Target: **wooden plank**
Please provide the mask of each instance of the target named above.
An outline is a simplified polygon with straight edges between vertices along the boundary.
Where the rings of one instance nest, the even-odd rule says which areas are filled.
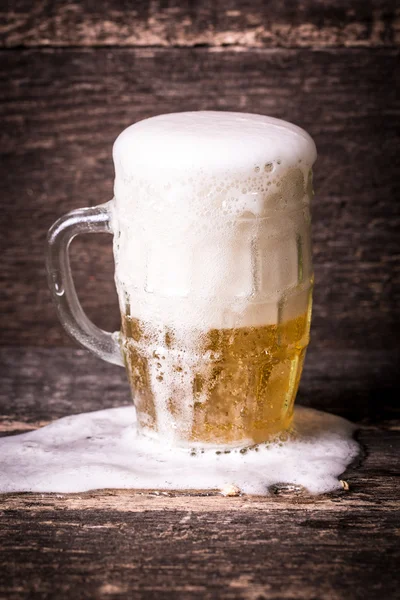
[[[31,597],[37,598],[56,597],[60,599],[123,597],[148,598],[297,599],[324,598],[337,600],[366,598],[371,599],[398,598],[398,522],[394,511],[358,509],[346,512],[339,510],[327,512],[300,509],[272,510],[269,505],[254,509],[232,510],[233,501],[225,502],[224,511],[207,511],[163,509],[138,512],[129,508],[124,512],[98,510],[95,497],[92,509],[78,510],[66,509],[48,498],[34,499],[43,509],[32,511],[24,509],[17,511],[11,507],[3,511],[0,557],[3,575],[0,593],[9,600]]]
[[[124,369],[101,362],[86,351],[66,348],[0,348],[0,404],[1,408],[0,431],[6,434],[26,431],[46,424],[54,419],[73,414],[130,404],[131,397]],[[390,352],[325,350],[312,345],[308,354],[297,400],[299,404],[338,414],[364,425],[390,419],[400,419],[400,413],[398,399],[400,391],[397,363],[394,355]]]
[[[316,281],[312,342],[319,348],[365,348],[396,349],[399,299],[399,203],[393,200],[399,195],[399,112],[395,86],[399,76],[397,50],[296,51],[290,50],[218,51],[200,48],[196,49],[126,49],[9,51],[0,55],[1,108],[1,160],[0,173],[5,197],[1,280],[0,323],[3,344],[53,345],[71,343],[58,324],[46,285],[43,256],[46,230],[58,216],[73,208],[103,202],[111,197],[113,170],[110,153],[113,140],[124,127],[137,120],[157,113],[196,109],[239,110],[269,114],[291,120],[306,128],[314,136],[320,153],[315,173],[314,246]],[[89,315],[105,329],[116,329],[120,325],[112,274],[111,238],[98,236],[74,242],[73,264],[78,290]]]
[[[222,46],[239,45],[246,47],[294,47],[387,46],[398,44],[400,40],[399,13],[395,0],[355,0],[350,4],[344,0],[303,0],[299,2],[289,2],[253,0],[214,2],[210,0],[185,1],[141,0],[131,4],[123,0],[77,1],[62,2],[53,0],[42,0],[33,4],[28,0],[19,0],[5,3],[0,14],[0,33],[3,47],[51,45],[56,46],[179,46],[188,47],[198,45]]]
[[[60,598],[123,596],[134,594],[134,598],[302,598],[363,598],[396,598],[398,582],[397,562],[399,555],[396,534],[397,521],[393,512],[356,510],[345,514],[341,511],[326,513],[303,510],[248,510],[232,512],[226,507],[224,512],[206,512],[162,510],[148,513],[129,511],[125,513],[99,512],[95,508],[84,511],[43,509],[32,514],[28,511],[21,511],[7,518],[7,511],[3,516],[2,565],[8,575],[0,589],[7,599],[26,598],[26,592],[41,598],[53,594]]]
[[[72,599],[79,597],[196,598],[335,599],[394,598],[398,596],[399,524],[396,480],[399,470],[400,430],[363,427],[359,439],[366,449],[366,456],[361,465],[353,467],[344,476],[350,485],[350,490],[317,497],[299,493],[290,494],[281,487],[269,497],[250,497],[224,498],[215,493],[205,494],[118,490],[104,490],[78,494],[12,494],[0,496],[0,594],[8,600],[30,597]]]

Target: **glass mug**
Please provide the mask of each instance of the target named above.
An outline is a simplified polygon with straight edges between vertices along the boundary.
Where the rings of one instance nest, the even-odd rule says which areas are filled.
[[[207,111],[162,115],[141,121],[124,130],[114,143],[115,193],[113,200],[96,207],[77,209],[60,218],[49,231],[47,266],[49,283],[62,325],[72,337],[102,359],[127,368],[140,432],[171,445],[190,446],[243,447],[264,441],[289,427],[309,338],[313,278],[310,235],[310,202],[312,195],[312,166],[316,158],[315,144],[305,131],[287,122],[259,115]],[[82,232],[107,232],[114,235],[115,281],[119,300],[122,324],[120,332],[108,333],[98,328],[86,316],[78,300],[70,270],[68,248],[73,237]]]

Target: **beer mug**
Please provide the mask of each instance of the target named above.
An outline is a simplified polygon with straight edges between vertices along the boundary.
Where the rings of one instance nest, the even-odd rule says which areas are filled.
[[[204,111],[160,115],[134,124],[121,133],[114,145],[115,183],[113,200],[95,207],[74,210],[57,221],[49,231],[47,264],[49,283],[62,325],[72,337],[102,359],[126,367],[140,432],[171,445],[195,447],[244,447],[265,441],[289,428],[309,337],[313,278],[310,235],[310,202],[312,194],[312,166],[316,158],[315,144],[305,131],[282,120],[251,114]],[[89,321],[78,301],[71,274],[68,253],[69,243],[78,233],[108,232],[114,235],[115,280],[121,313],[121,332],[107,333]]]

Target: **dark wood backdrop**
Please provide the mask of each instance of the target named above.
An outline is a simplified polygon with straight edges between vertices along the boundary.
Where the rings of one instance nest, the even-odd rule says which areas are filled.
[[[73,208],[103,203],[112,196],[113,172],[111,145],[121,129],[140,119],[163,112],[205,109],[236,110],[267,114],[293,121],[312,133],[320,154],[315,168],[314,253],[316,280],[312,341],[299,399],[358,419],[395,416],[399,388],[396,361],[400,293],[399,244],[399,67],[400,21],[394,0],[304,0],[300,2],[251,0],[181,0],[71,2],[12,0],[2,3],[0,66],[2,224],[0,325],[2,346],[25,348],[38,348],[38,356],[48,348],[73,345],[58,323],[46,284],[44,258],[46,231],[57,217]],[[72,250],[75,279],[84,307],[97,324],[108,330],[119,328],[119,317],[114,287],[111,239],[106,235],[76,240]],[[99,373],[112,373],[95,360],[88,364]],[[16,363],[20,355],[11,348]]]

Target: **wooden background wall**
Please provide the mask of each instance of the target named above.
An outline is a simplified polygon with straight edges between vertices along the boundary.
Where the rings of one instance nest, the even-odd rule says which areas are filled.
[[[354,394],[370,405],[369,417],[383,405],[388,412],[396,410],[399,386],[394,353],[398,345],[400,257],[399,230],[399,153],[400,111],[398,102],[400,23],[395,0],[271,0],[204,0],[100,1],[8,0],[0,8],[1,212],[1,288],[0,311],[1,344],[11,346],[53,347],[73,345],[58,323],[46,284],[44,261],[45,232],[57,217],[71,209],[101,203],[112,197],[113,169],[110,149],[119,132],[134,121],[159,113],[185,110],[216,109],[256,112],[287,119],[305,128],[314,137],[320,155],[315,169],[314,250],[316,281],[312,342],[305,377],[311,387],[313,367],[327,380],[334,372],[354,382],[337,403],[349,403]],[[111,237],[93,236],[73,242],[73,266],[78,292],[89,315],[104,329],[118,329],[119,317],[113,282]]]

